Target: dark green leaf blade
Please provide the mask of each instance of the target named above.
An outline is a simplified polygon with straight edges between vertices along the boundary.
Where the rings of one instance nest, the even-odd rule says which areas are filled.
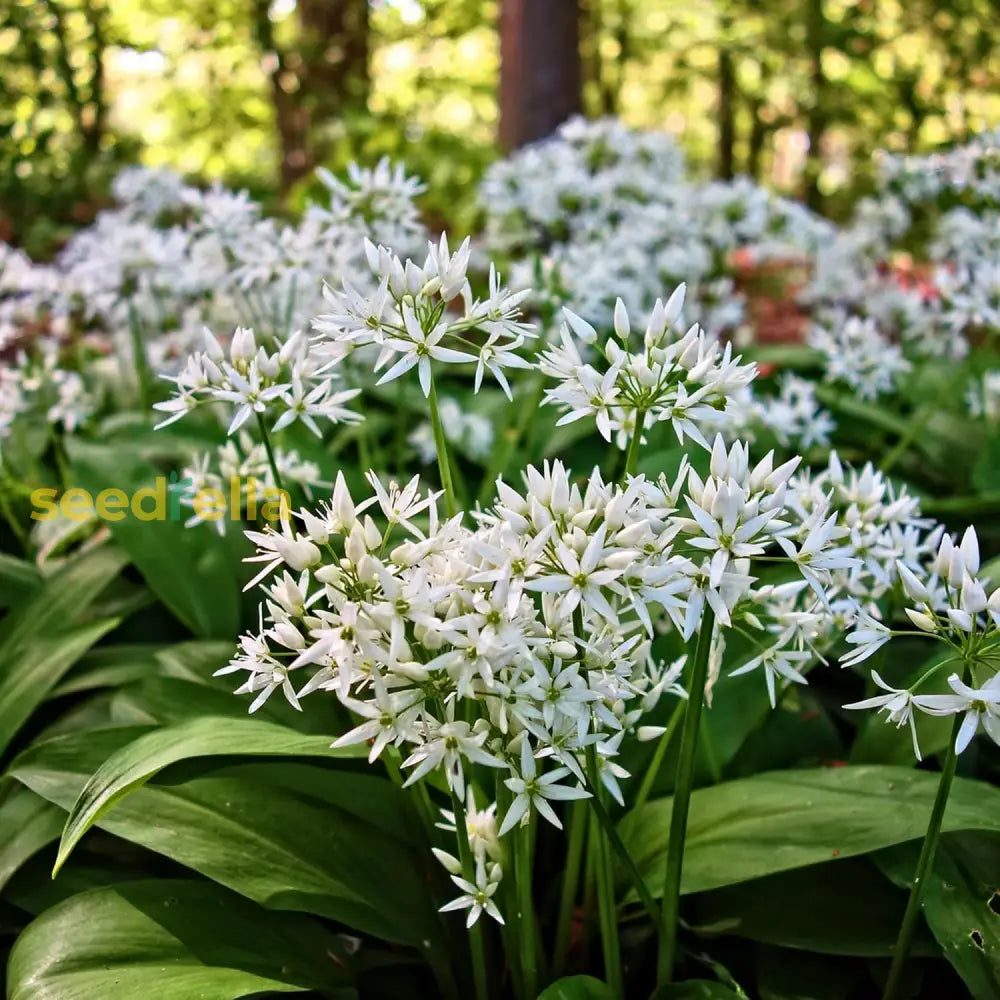
[[[176,497],[168,494],[165,481],[153,466],[112,446],[73,441],[71,455],[75,479],[95,497],[105,488],[123,489],[131,499],[142,488],[159,490],[157,496],[145,501],[149,511],[163,514],[153,519],[138,518],[130,508],[120,520],[109,521],[108,526],[115,540],[127,552],[153,592],[174,615],[197,636],[230,639],[238,633],[240,625],[240,587],[234,575],[233,542],[221,537],[205,524],[188,530],[183,523],[183,509],[178,507]],[[231,529],[239,535],[239,525],[230,525]],[[159,476],[162,485],[153,487]]]
[[[13,787],[0,805],[0,890],[4,886],[26,860],[43,847],[57,839],[64,823],[65,811],[23,786],[18,784]]]
[[[83,892],[44,912],[21,934],[11,954],[8,972],[8,1000],[93,1000],[147,996],[162,1000],[229,1000],[264,992],[299,992],[312,988],[339,988],[336,995],[346,998],[353,995],[337,938],[306,916],[272,913],[215,885],[185,880],[149,880]]]
[[[353,747],[341,750],[331,749],[329,738],[302,734],[261,720],[205,716],[146,733],[111,756],[88,781],[67,818],[54,870],[58,872],[75,845],[91,825],[118,800],[147,781],[160,770],[181,760],[223,755],[351,757],[364,756],[364,747]]]
[[[90,647],[119,624],[118,619],[105,619],[79,626],[50,636],[41,635],[0,661],[0,754],[8,747],[20,728],[74,664]]]
[[[856,856],[923,836],[938,782],[937,774],[888,766],[860,766],[765,773],[697,790],[692,796],[684,867],[683,892],[698,892],[841,857]],[[624,817],[621,826],[622,836],[653,894],[662,893],[663,861],[669,829],[671,799],[659,799]],[[1000,831],[1000,789],[967,779],[956,779],[944,820],[944,829]]]
[[[932,873],[925,884],[922,906],[927,923],[949,961],[977,1000],[993,1000],[1000,995],[1000,872],[1000,837],[992,834],[966,833],[945,835],[939,844]],[[919,850],[918,843],[898,846],[876,854],[873,859],[898,885],[909,888],[915,871]]]
[[[612,1000],[613,994],[606,983],[593,977],[584,975],[578,975],[562,978],[551,984],[539,994],[538,1000]]]

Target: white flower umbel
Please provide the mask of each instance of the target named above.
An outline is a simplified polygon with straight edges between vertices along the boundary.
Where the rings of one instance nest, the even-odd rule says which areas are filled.
[[[467,275],[471,250],[468,238],[453,255],[444,234],[438,243],[431,243],[422,267],[409,259],[404,261],[387,248],[365,241],[366,260],[379,285],[372,294],[364,294],[345,281],[342,290],[324,289],[329,310],[313,320],[315,349],[334,364],[359,348],[373,348],[375,373],[382,372],[377,385],[393,381],[414,368],[428,404],[433,440],[449,517],[458,511],[446,433],[440,411],[434,373],[443,364],[476,363],[474,388],[478,392],[485,373],[490,372],[510,399],[513,393],[503,369],[534,367],[518,353],[526,338],[535,336],[531,326],[520,321],[520,304],[527,292],[513,293],[503,287],[492,265],[487,299],[474,298]]]
[[[865,613],[846,640],[859,646],[855,653],[841,661],[845,666],[861,662],[898,634],[933,636],[955,652],[905,690],[893,690],[876,677],[876,683],[891,693],[847,706],[853,708],[888,708],[890,721],[909,721],[912,706],[928,714],[963,716],[954,736],[954,752],[963,753],[979,729],[1000,745],[1000,593],[999,587],[989,597],[978,575],[980,567],[978,540],[974,528],[969,528],[957,546],[949,535],[943,536],[931,565],[912,569],[901,561],[896,565],[902,591],[912,604],[904,609],[915,630],[893,630]],[[931,675],[956,658],[965,663],[964,677],[952,673],[947,682],[952,694],[916,693]]]
[[[385,247],[364,242],[368,264],[379,283],[373,294],[362,294],[346,281],[340,292],[328,287],[323,291],[329,310],[313,320],[317,348],[325,356],[335,360],[367,344],[378,348],[374,369],[382,373],[378,384],[392,381],[415,367],[425,396],[430,396],[433,364],[477,363],[476,390],[488,370],[510,397],[511,392],[503,368],[529,368],[532,364],[517,353],[527,338],[534,335],[531,327],[519,320],[519,306],[527,292],[513,294],[501,285],[498,275],[491,266],[488,298],[474,299],[467,276],[471,247],[468,238],[453,255],[444,234],[438,244],[431,243],[423,266],[401,259]]]
[[[732,356],[731,344],[724,347],[695,324],[679,335],[673,332],[684,304],[685,286],[679,286],[665,305],[657,299],[640,347],[633,342],[630,319],[620,298],[614,311],[614,335],[599,345],[597,329],[569,309],[565,309],[559,344],[547,348],[539,364],[544,374],[559,381],[557,386],[546,391],[546,400],[564,411],[560,424],[592,416],[602,437],[623,447],[641,440],[646,427],[661,420],[671,423],[681,443],[686,435],[704,447],[710,447],[700,427],[725,408],[728,397],[749,384],[755,376],[757,367]],[[634,473],[634,461],[628,470]]]
[[[830,381],[842,381],[854,389],[862,399],[874,399],[883,394],[893,391],[900,375],[910,370],[911,365],[903,356],[900,348],[882,335],[874,321],[851,316],[841,324],[828,328],[816,326],[810,335],[810,344],[824,355],[826,362],[826,378]]]
[[[321,478],[318,465],[303,459],[293,450],[274,448],[275,470],[271,466],[265,445],[254,442],[248,431],[242,430],[213,452],[199,454],[182,471],[178,480],[171,488],[178,494],[180,504],[193,510],[185,525],[189,528],[201,523],[209,523],[223,536],[244,511],[251,520],[264,513],[264,504],[274,504],[267,512],[272,513],[280,503],[282,488],[294,483],[311,499],[312,487],[320,485]]]
[[[346,408],[344,404],[359,395],[360,389],[335,391],[336,376],[328,363],[321,365],[306,336],[299,332],[270,351],[258,344],[254,332],[248,328],[237,328],[230,341],[228,355],[210,331],[204,330],[204,350],[194,353],[177,376],[163,376],[176,385],[176,394],[170,399],[154,406],[168,415],[157,428],[175,422],[203,404],[222,404],[232,412],[227,433],[233,434],[255,415],[262,422],[266,416],[274,417],[271,430],[278,430],[300,419],[316,436],[322,436],[317,419],[336,423],[361,421],[362,415]]]

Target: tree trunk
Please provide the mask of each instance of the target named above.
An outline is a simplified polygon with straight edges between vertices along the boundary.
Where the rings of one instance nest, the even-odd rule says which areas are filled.
[[[345,113],[365,108],[369,87],[368,60],[368,0],[299,0],[297,6],[300,34],[296,44],[284,51],[276,42],[269,14],[270,0],[256,0],[254,11],[254,31],[267,67],[280,149],[280,190],[283,195],[321,161],[330,145],[331,133]]]
[[[297,8],[303,36],[298,49],[302,61],[298,71],[303,90],[303,99],[308,106],[312,141],[317,162],[321,162],[329,145],[331,126],[334,130],[345,115],[366,109],[369,88],[369,0],[299,0]]]
[[[92,32],[91,73],[90,78],[88,105],[83,117],[85,149],[89,155],[94,156],[99,152],[102,139],[104,135],[107,116],[107,105],[105,89],[105,66],[104,59],[107,42],[106,34],[107,8],[101,3],[92,3],[88,1],[84,7]]]
[[[734,175],[734,149],[736,134],[735,116],[736,110],[736,80],[734,62],[727,41],[723,38],[718,53],[718,108],[719,122],[718,145],[718,176],[724,180],[731,180]]]
[[[751,128],[748,147],[746,172],[749,176],[759,183],[761,178],[761,163],[767,132],[767,126],[761,114],[764,102],[758,98],[754,98],[750,104],[751,116]]]
[[[819,186],[819,182],[823,167],[822,146],[828,123],[827,104],[827,83],[822,65],[822,56],[826,35],[827,24],[823,8],[823,0],[808,0],[806,7],[806,37],[810,63],[810,77],[812,86],[811,103],[807,116],[808,150],[805,169],[804,199],[807,205],[814,211],[822,211],[823,196]]]
[[[579,5],[577,0],[503,0],[500,21],[501,53],[500,111],[500,142],[507,149],[513,149],[549,136],[564,120],[581,111],[581,65],[579,47]]]

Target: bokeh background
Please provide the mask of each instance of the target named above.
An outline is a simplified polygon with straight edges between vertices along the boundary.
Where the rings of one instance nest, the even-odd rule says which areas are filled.
[[[984,0],[765,0],[753,3],[730,0],[289,0],[0,0],[0,237],[43,259],[107,203],[110,178],[131,162],[171,166],[193,179],[246,187],[271,209],[293,211],[306,198],[315,166],[339,169],[351,159],[372,163],[384,153],[403,161],[430,184],[422,206],[430,219],[463,230],[476,224],[475,182],[497,152],[543,137],[569,114],[620,115],[629,125],[663,129],[678,137],[697,176],[746,174],[839,220],[871,185],[874,149],[921,153],[1000,124],[1000,5]]]

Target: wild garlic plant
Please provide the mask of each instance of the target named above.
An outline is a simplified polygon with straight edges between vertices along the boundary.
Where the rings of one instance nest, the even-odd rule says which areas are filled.
[[[228,418],[227,435],[232,436],[253,419],[269,465],[272,486],[285,490],[282,464],[288,465],[292,480],[297,478],[297,458],[276,452],[270,434],[300,420],[316,437],[322,436],[317,419],[333,424],[359,422],[364,417],[344,405],[360,394],[359,388],[338,389],[336,363],[319,358],[308,337],[299,330],[282,343],[271,340],[267,347],[258,344],[254,330],[237,327],[230,340],[227,352],[211,332],[204,330],[204,350],[193,353],[177,376],[163,376],[177,387],[173,397],[153,406],[168,415],[156,427],[165,427],[204,405],[221,405]],[[198,481],[211,472],[211,455],[200,459]],[[242,460],[235,465],[253,464],[251,452],[244,446]],[[223,464],[234,465],[228,455],[220,454]]]
[[[259,630],[242,638],[240,652],[222,672],[241,675],[240,692],[253,695],[252,711],[279,689],[296,709],[321,692],[335,697],[359,719],[334,745],[370,744],[369,761],[381,760],[405,787],[414,787],[428,823],[433,819],[432,788],[448,791],[457,849],[436,852],[461,894],[445,908],[467,911],[478,996],[485,996],[487,977],[480,919],[485,914],[500,923],[525,996],[535,996],[539,979],[532,885],[534,829],[541,823],[569,827],[570,856],[579,859],[588,809],[596,822],[597,880],[606,977],[615,995],[623,995],[611,857],[615,852],[660,935],[659,981],[670,982],[676,955],[681,864],[702,706],[724,673],[725,633],[745,626],[760,632],[759,655],[741,670],[761,669],[770,694],[800,682],[821,638],[829,642],[859,608],[847,595],[836,613],[830,605],[836,577],[861,563],[847,544],[851,528],[806,479],[796,486],[797,457],[777,465],[771,453],[752,463],[747,444],[706,437],[711,422],[756,372],[696,326],[674,335],[684,288],[655,308],[641,348],[635,351],[624,306],[617,308],[614,335],[598,353],[596,329],[567,310],[560,343],[534,361],[520,353],[531,333],[517,311],[523,296],[506,291],[491,268],[487,300],[473,298],[467,276],[468,245],[452,255],[442,239],[420,267],[370,243],[365,249],[379,286],[374,294],[327,291],[333,310],[316,318],[313,349],[333,363],[363,349],[387,382],[415,369],[430,410],[443,490],[427,492],[415,477],[402,487],[368,472],[371,494],[359,499],[339,474],[330,499],[261,532],[250,532],[265,593]],[[435,392],[436,365],[474,366],[474,387],[488,371],[511,393],[504,369],[539,369],[559,383],[548,396],[575,419],[592,415],[602,434],[623,436],[630,457],[620,481],[607,481],[597,469],[578,477],[557,460],[525,468],[522,485],[499,479],[493,499],[481,510],[457,510]],[[624,804],[623,784],[630,776],[619,760],[625,740],[663,739],[666,730],[649,719],[664,695],[686,701],[662,909],[656,903],[609,818],[610,801]],[[700,475],[685,457],[670,476],[635,473],[646,420],[671,422],[680,437],[708,449],[708,473]],[[692,643],[693,655],[663,663],[653,654],[653,639],[665,629]],[[758,587],[757,560],[784,562],[800,582]],[[568,910],[557,935],[568,933]]]
[[[341,291],[326,287],[323,293],[330,310],[317,316],[313,322],[315,351],[332,366],[362,348],[374,355],[373,370],[382,373],[376,384],[390,383],[415,367],[422,392],[428,401],[433,436],[448,515],[453,516],[457,509],[448,446],[434,379],[434,364],[475,363],[474,389],[478,392],[487,373],[496,380],[509,398],[513,397],[505,369],[531,369],[531,363],[519,353],[526,340],[535,336],[533,327],[520,319],[520,305],[530,292],[513,292],[503,285],[495,268],[491,264],[487,298],[474,298],[468,276],[472,242],[468,239],[452,254],[445,233],[438,243],[430,243],[423,265],[401,258],[387,247],[364,240],[366,262],[378,282],[374,292],[362,292],[345,279]]]
[[[905,614],[914,628],[908,631],[893,628],[864,613],[846,640],[857,648],[843,663],[857,664],[870,658],[897,635],[924,635],[945,645],[947,652],[909,686],[898,690],[885,682],[875,669],[870,674],[879,694],[845,706],[850,709],[884,711],[887,722],[910,728],[915,758],[921,759],[916,722],[916,713],[954,718],[928,827],[924,838],[884,993],[885,1000],[893,1000],[902,994],[903,973],[920,914],[924,887],[932,868],[958,758],[980,730],[1000,746],[1000,586],[987,595],[988,581],[980,578],[980,551],[975,529],[970,527],[957,545],[949,535],[942,535],[937,551],[914,569],[901,561],[896,564],[902,591],[906,601]],[[927,689],[932,680],[937,681],[937,691]],[[947,671],[946,688],[939,678]]]

